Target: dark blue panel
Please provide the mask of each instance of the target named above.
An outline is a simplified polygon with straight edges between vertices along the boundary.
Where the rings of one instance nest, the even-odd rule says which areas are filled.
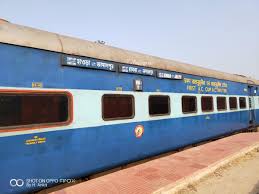
[[[70,67],[61,65],[61,54],[57,53],[34,49],[3,44],[0,44],[1,71],[0,72],[0,86],[17,87],[31,87],[32,82],[43,82],[44,87],[49,88],[69,88],[73,89],[114,90],[119,87],[126,91],[133,91],[133,80],[140,78],[143,80],[143,92],[150,92],[159,91],[164,92],[189,93],[227,94],[246,95],[245,89],[248,85],[239,83],[197,76],[175,73],[183,76],[184,80],[178,80],[160,79],[152,76],[148,76],[133,74],[121,73],[90,69]]]
[[[1,138],[0,145],[1,148],[9,148],[0,150],[0,180],[0,187],[2,192],[7,193],[13,193],[30,189],[26,187],[16,188],[8,186],[10,179],[17,178],[25,180],[29,178],[57,179],[62,178],[77,178],[122,164],[141,159],[153,155],[172,150],[207,139],[245,128],[248,126],[248,111],[240,112],[210,115],[210,120],[206,115],[202,116],[152,121],[114,125],[52,132],[8,137]],[[37,145],[25,145],[25,141],[35,136],[46,137],[46,143]],[[134,129],[139,124],[143,125],[145,129],[144,135],[140,138],[135,137]]]
[[[255,113],[256,121],[256,125],[259,126],[259,110],[256,110],[256,115]]]

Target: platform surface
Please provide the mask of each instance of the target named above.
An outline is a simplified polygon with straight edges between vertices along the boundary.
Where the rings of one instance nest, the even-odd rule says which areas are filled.
[[[171,185],[171,186],[186,178],[212,167],[214,165],[233,155],[237,154],[243,150],[254,145],[259,145],[259,132],[255,133],[243,133],[224,138],[182,151],[132,167],[122,170],[91,180],[51,193],[54,194],[74,194],[78,193],[91,194],[126,194],[130,193],[139,194],[148,194],[156,192]]]

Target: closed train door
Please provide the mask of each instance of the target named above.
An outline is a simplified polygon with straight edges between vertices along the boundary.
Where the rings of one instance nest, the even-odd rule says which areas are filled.
[[[257,93],[257,87],[252,86],[248,86],[249,94],[249,123],[250,127],[255,127],[256,123],[256,119],[255,104],[255,97]]]

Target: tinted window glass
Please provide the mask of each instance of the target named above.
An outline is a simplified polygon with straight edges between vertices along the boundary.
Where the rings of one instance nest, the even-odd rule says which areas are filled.
[[[103,110],[103,119],[106,120],[117,120],[122,119],[133,118],[134,114],[134,100],[133,96],[129,95],[111,95],[107,94],[109,95],[104,95],[102,100]]]
[[[170,100],[169,96],[150,96],[149,99],[149,114],[152,115],[168,115],[170,112]]]
[[[69,101],[67,95],[57,94],[0,94],[0,127],[4,127],[19,126],[41,124],[52,123],[67,122],[69,115],[68,111],[69,107]]]
[[[226,97],[217,97],[217,108],[219,111],[223,111],[227,109]]]
[[[183,96],[182,99],[182,109],[183,113],[193,113],[197,112],[197,100],[195,96]]]
[[[205,112],[210,112],[214,110],[213,105],[213,97],[205,96],[204,95],[201,99],[202,107],[202,111]]]
[[[244,97],[240,97],[239,100],[241,110],[242,109],[246,109],[246,98]]]
[[[229,100],[230,109],[233,110],[237,109],[237,98],[235,97],[230,97]]]

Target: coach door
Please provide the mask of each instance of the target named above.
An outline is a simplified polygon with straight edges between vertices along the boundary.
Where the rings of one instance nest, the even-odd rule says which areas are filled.
[[[257,92],[257,88],[253,86],[248,86],[249,92],[249,125],[252,127],[256,126],[255,125],[256,118],[255,109],[255,96]]]

